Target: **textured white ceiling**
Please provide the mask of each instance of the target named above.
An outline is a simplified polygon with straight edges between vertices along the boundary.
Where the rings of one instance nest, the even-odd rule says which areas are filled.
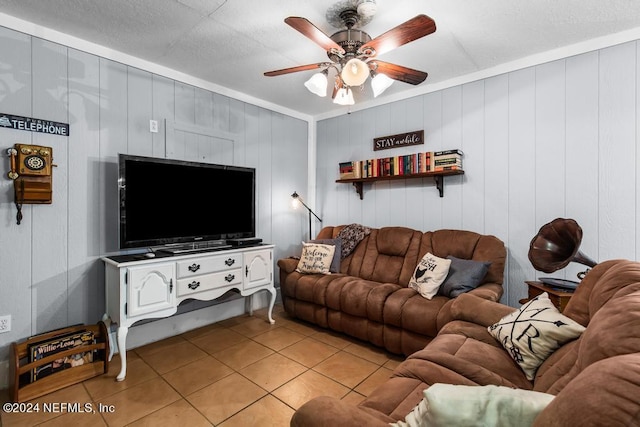
[[[42,0],[0,0],[0,12],[69,35],[182,72],[202,80],[311,116],[321,116],[345,108],[334,105],[329,98],[320,98],[308,92],[302,85],[315,71],[309,71],[275,77],[263,77],[265,71],[325,61],[327,57],[321,48],[283,22],[287,16],[303,16],[329,35],[337,30],[327,23],[325,13],[337,0]],[[640,0],[377,0],[377,13],[371,22],[362,29],[374,37],[419,14],[426,14],[435,20],[438,29],[435,33],[380,56],[381,60],[428,72],[424,87],[547,51],[640,27]],[[392,98],[416,92],[414,86],[397,82],[380,97]],[[369,102],[373,96],[367,86],[364,92],[357,94],[357,102]]]

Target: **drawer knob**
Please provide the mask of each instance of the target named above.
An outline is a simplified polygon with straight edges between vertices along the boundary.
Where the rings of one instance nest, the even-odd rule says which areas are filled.
[[[188,288],[192,290],[193,290],[197,289],[200,285],[200,282],[196,281],[194,281],[189,284],[188,283]]]
[[[226,281],[229,282],[233,281],[235,279],[235,275],[233,274],[228,274],[225,278]]]
[[[200,269],[200,265],[195,263],[191,265],[188,268],[189,271],[194,272],[198,271]]]
[[[230,258],[226,260],[225,263],[227,266],[231,266],[235,263],[235,259]]]

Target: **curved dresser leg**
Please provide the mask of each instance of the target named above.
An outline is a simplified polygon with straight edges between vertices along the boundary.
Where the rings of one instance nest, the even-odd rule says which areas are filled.
[[[120,326],[117,331],[117,336],[118,346],[121,362],[121,369],[119,373],[116,378],[116,381],[122,381],[125,379],[127,366],[126,359],[126,339],[128,332],[128,327],[124,327]]]
[[[275,288],[268,288],[267,290],[269,291],[271,295],[268,312],[268,318],[270,323],[274,325],[275,321],[272,316],[273,308],[275,303],[276,297],[276,292]]]

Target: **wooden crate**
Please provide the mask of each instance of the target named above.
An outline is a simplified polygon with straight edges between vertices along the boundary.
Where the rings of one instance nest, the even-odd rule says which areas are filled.
[[[11,397],[14,402],[24,402],[108,372],[109,338],[108,329],[102,321],[95,325],[79,325],[60,329],[31,337],[19,343],[14,342],[11,346],[10,373],[10,384]],[[24,374],[28,375],[32,370],[60,358],[73,355],[78,353],[78,347],[68,349],[43,358],[34,362],[28,362],[29,358],[28,350],[31,345],[40,342],[54,339],[81,331],[89,331],[93,332],[95,340],[94,344],[82,346],[82,352],[97,350],[91,363],[65,369],[29,383],[20,377]]]

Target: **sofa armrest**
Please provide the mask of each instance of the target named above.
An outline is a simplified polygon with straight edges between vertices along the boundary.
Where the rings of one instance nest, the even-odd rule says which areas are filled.
[[[486,300],[498,302],[500,299],[504,291],[502,285],[495,283],[484,283],[476,288],[469,291],[467,293],[477,296]]]
[[[279,259],[277,263],[278,267],[286,273],[288,274],[294,272],[299,262],[299,259],[292,257],[287,258]]]
[[[492,325],[505,316],[516,310],[515,308],[496,302],[487,300],[471,293],[466,293],[456,297],[451,306],[451,313],[454,320],[461,320],[481,325],[487,327]]]
[[[335,398],[326,396],[320,396],[309,401],[300,407],[293,415],[290,422],[290,427],[311,427],[316,426],[320,427],[331,426],[347,426],[388,427],[390,422],[394,422],[394,419],[383,420],[372,415],[356,406]]]

